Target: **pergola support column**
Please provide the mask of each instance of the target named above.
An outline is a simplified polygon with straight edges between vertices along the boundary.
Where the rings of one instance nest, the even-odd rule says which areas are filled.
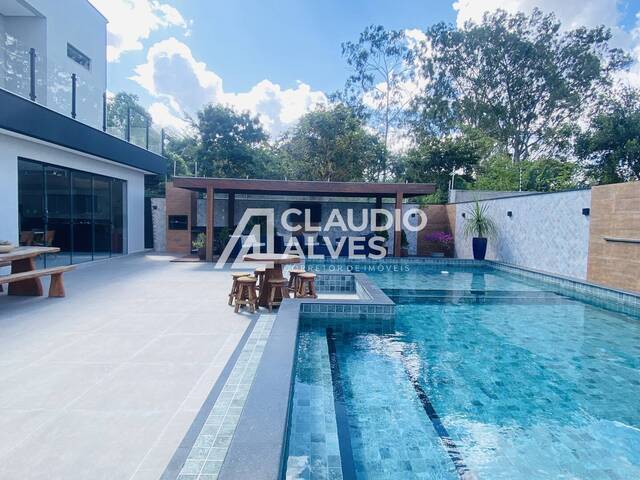
[[[213,253],[214,231],[214,190],[212,186],[207,186],[206,193],[207,196],[206,201],[206,262],[213,262]]]
[[[402,217],[402,213],[403,193],[398,191],[395,198],[394,225],[394,257],[400,257],[401,255],[402,222],[401,221]]]
[[[235,219],[235,193],[231,192],[228,195],[227,219],[227,227],[230,229],[230,235],[233,231]]]

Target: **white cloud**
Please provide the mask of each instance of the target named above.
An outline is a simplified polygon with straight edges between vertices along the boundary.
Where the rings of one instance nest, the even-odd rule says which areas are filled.
[[[238,110],[247,111],[259,116],[267,131],[274,137],[280,134],[304,114],[312,110],[316,105],[327,103],[327,98],[323,92],[312,90],[309,85],[299,81],[295,88],[284,89],[279,85],[265,79],[261,81],[246,92],[224,92],[222,79],[203,62],[197,61],[187,45],[173,37],[155,44],[148,50],[146,63],[139,65],[135,68],[135,74],[131,79],[135,81],[167,108],[163,111],[156,107],[159,116],[165,116],[169,113],[179,118],[187,114],[192,116],[205,105],[209,103],[229,105]]]
[[[178,134],[183,134],[189,132],[191,129],[191,124],[182,118],[169,106],[160,102],[155,102],[149,106],[147,110],[151,116],[154,124]]]
[[[613,27],[617,25],[619,18],[619,13],[617,8],[618,0],[564,0],[560,1],[556,0],[458,0],[452,4],[457,13],[457,26],[462,27],[467,20],[480,21],[485,12],[495,10],[499,8],[511,13],[519,12],[530,13],[536,7],[545,12],[554,12],[565,28],[575,28],[579,26],[595,26],[604,24]]]
[[[163,28],[176,27],[184,29],[185,34],[189,34],[187,22],[182,15],[175,7],[157,0],[89,0],[108,20],[107,60],[111,62],[118,61],[122,53],[129,51],[143,50],[141,41],[147,39],[153,31]]]

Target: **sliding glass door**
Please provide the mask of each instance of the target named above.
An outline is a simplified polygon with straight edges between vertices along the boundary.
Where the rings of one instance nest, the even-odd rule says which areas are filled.
[[[67,169],[50,166],[44,166],[45,176],[45,230],[34,234],[35,244],[56,247],[60,248],[60,252],[55,254],[48,254],[46,261],[48,267],[71,264],[72,239],[71,230],[71,172]]]
[[[60,253],[48,255],[45,261],[47,266],[79,263],[126,253],[126,181],[19,158],[18,170],[20,237],[20,245],[46,245],[60,248]]]
[[[92,175],[84,172],[73,172],[72,179],[73,228],[73,253],[72,255],[73,263],[80,263],[93,260],[93,198]]]
[[[95,176],[93,180],[93,184],[94,192],[93,196],[94,228],[94,259],[109,257],[111,253],[111,191],[110,180],[104,177],[99,177]]]
[[[40,236],[46,231],[45,222],[45,202],[44,193],[45,189],[44,170],[42,164],[19,160],[18,165],[19,214],[20,231],[19,232],[19,241],[20,245],[28,246],[34,245],[37,240],[35,237]],[[36,258],[36,264],[40,269],[43,265],[44,258],[41,256]]]

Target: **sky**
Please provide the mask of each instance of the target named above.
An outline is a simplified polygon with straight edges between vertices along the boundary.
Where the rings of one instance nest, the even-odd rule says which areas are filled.
[[[534,7],[556,14],[566,28],[604,24],[613,30],[615,45],[626,49],[638,60],[624,80],[640,87],[640,0],[284,0],[88,0],[108,18],[108,88],[110,92],[126,91],[137,94],[158,125],[179,130],[186,127],[185,117],[192,116],[207,103],[223,104],[258,115],[267,131],[275,137],[293,125],[299,117],[327,101],[327,95],[341,88],[349,72],[341,54],[341,42],[357,39],[359,34],[367,25],[380,24],[390,29],[423,30],[440,21],[460,25],[466,20],[478,20],[485,11],[500,8],[513,12],[518,11],[530,12]]]

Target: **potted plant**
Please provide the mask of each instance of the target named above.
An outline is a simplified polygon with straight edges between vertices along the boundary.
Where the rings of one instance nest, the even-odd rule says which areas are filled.
[[[218,232],[214,237],[214,252],[221,255],[228,242],[230,237],[230,231],[228,227],[221,227]]]
[[[404,230],[401,230],[401,256],[408,256],[409,243],[408,240],[407,236]]]
[[[8,253],[14,250],[15,246],[9,241],[5,240],[0,240],[0,253]]]
[[[198,256],[201,261],[206,259],[206,233],[199,233],[195,241],[192,242],[192,248],[198,252]]]
[[[488,214],[488,208],[486,204],[482,205],[476,201],[473,207],[467,210],[463,230],[465,237],[473,236],[472,244],[474,259],[479,260],[484,260],[486,254],[487,244],[487,238],[494,235],[497,229],[494,221]]]
[[[443,256],[447,256],[451,255],[454,244],[454,237],[450,234],[446,232],[442,231],[435,231],[429,233],[425,235],[425,241],[430,243],[430,246],[432,249],[431,255],[439,257]]]

